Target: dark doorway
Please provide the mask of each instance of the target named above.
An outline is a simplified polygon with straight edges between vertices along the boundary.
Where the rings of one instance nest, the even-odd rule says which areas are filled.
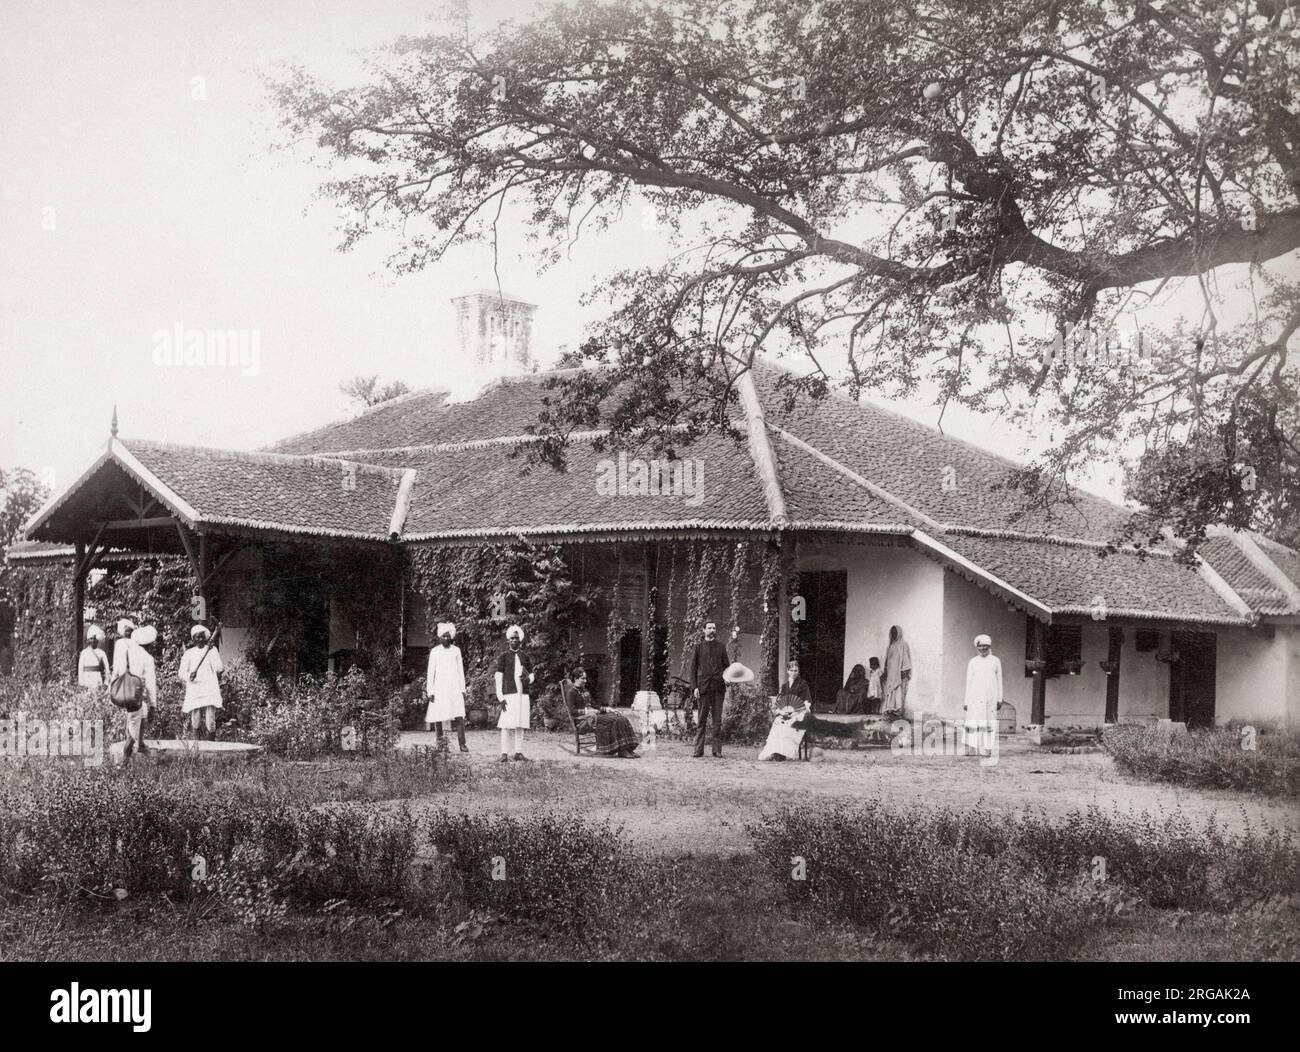
[[[795,638],[792,652],[798,657],[801,674],[811,689],[815,709],[825,712],[833,708],[837,692],[842,685],[845,643],[847,580],[847,571],[813,571],[799,573],[799,597],[804,600],[804,620],[793,622],[792,628]],[[785,680],[785,670],[781,669],[781,679]]]
[[[1184,723],[1190,728],[1213,727],[1215,714],[1216,636],[1212,633],[1173,632],[1170,646],[1178,655],[1170,668],[1170,719]]]
[[[631,628],[624,631],[619,644],[619,673],[615,696],[609,703],[616,706],[631,706],[640,687],[641,657],[641,632],[639,628]]]

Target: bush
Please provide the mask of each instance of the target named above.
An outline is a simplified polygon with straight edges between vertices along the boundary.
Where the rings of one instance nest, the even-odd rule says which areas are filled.
[[[441,810],[426,817],[425,836],[454,875],[466,908],[484,909],[544,925],[548,929],[580,935],[593,917],[599,916],[635,885],[640,859],[621,831],[606,821],[594,822],[573,814],[559,814],[547,811],[521,819],[504,814],[462,814]]]
[[[341,678],[303,676],[296,680],[279,680],[276,694],[267,694],[253,711],[247,739],[275,753],[293,759],[308,759],[327,754],[337,754],[354,751],[363,755],[385,752],[395,747],[399,735],[404,703],[400,693],[386,699],[367,697],[366,677],[354,668]]]
[[[765,740],[774,717],[769,696],[762,693],[757,684],[743,684],[728,688],[728,694],[724,707],[723,732],[725,739],[731,742],[761,742]]]
[[[792,897],[917,944],[920,949],[951,960],[1004,960],[1058,957],[1081,943],[1102,912],[1102,904],[1082,879],[1055,887],[1008,856],[985,855],[940,836],[930,812],[899,814],[874,803],[856,808],[837,806],[817,811],[785,808],[748,827],[756,851],[776,883]]]
[[[1118,726],[1107,729],[1101,742],[1121,769],[1139,777],[1198,788],[1237,789],[1273,796],[1300,797],[1300,733],[1262,725],[1248,729],[1230,725],[1176,735],[1160,735],[1154,727]],[[1255,749],[1243,748],[1243,732],[1251,736]]]
[[[231,896],[233,906],[261,916],[280,903],[312,907],[342,898],[361,905],[383,905],[408,898],[407,876],[416,850],[416,824],[408,813],[358,804],[333,805],[327,809],[293,805],[273,797],[251,800],[192,781],[167,783],[121,771],[38,772],[23,790],[9,789],[0,804],[0,886],[7,893],[50,895],[62,901],[127,898],[161,894],[179,902],[212,893]]]
[[[1247,832],[1229,836],[1210,824],[1199,833],[1182,816],[1111,815],[1094,808],[1055,821],[1039,815],[1006,816],[980,810],[960,812],[942,809],[895,812],[874,803],[859,807],[836,807],[815,811],[784,809],[748,827],[758,853],[777,882],[793,897],[842,911],[856,921],[915,942],[928,952],[959,959],[1008,959],[1054,957],[1080,942],[1090,926],[1128,906],[1226,911],[1253,907],[1273,896],[1300,893],[1300,857],[1288,834]],[[796,859],[803,859],[805,879],[792,879]]]

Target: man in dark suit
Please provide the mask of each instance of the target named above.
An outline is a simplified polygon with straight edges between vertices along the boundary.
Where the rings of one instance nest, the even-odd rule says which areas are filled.
[[[699,701],[697,730],[694,745],[694,757],[703,757],[706,726],[711,717],[713,723],[712,754],[716,757],[721,757],[721,726],[725,688],[723,672],[731,662],[726,647],[717,638],[717,623],[709,620],[704,627],[704,639],[694,647],[690,668],[690,675],[694,697]]]

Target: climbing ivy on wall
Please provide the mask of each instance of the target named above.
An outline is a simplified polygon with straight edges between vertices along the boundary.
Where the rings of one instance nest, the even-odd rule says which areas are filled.
[[[161,667],[174,667],[188,642],[195,582],[186,559],[163,557],[128,563],[108,563],[103,577],[87,585],[85,603],[107,635],[106,648],[111,655],[118,620],[126,617],[138,625],[152,624],[159,633],[153,651]],[[72,567],[62,564],[18,567],[13,572],[17,605],[14,632],[14,675],[21,679],[45,682],[70,678],[74,665],[71,629],[73,596]]]
[[[453,620],[457,627],[457,642],[465,657],[469,677],[485,673],[505,645],[504,633],[509,624],[517,623],[525,630],[525,645],[536,661],[539,683],[553,681],[580,658],[574,641],[595,610],[595,594],[577,583],[569,554],[560,546],[519,541],[507,544],[413,548],[409,553],[412,588],[425,599],[429,633],[433,634],[439,621]]]

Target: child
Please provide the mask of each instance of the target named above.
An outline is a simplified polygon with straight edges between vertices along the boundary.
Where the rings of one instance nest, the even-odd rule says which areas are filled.
[[[882,695],[882,678],[881,667],[879,658],[874,656],[869,659],[869,664],[867,692],[867,703],[866,712],[872,714],[877,714],[881,711]]]

